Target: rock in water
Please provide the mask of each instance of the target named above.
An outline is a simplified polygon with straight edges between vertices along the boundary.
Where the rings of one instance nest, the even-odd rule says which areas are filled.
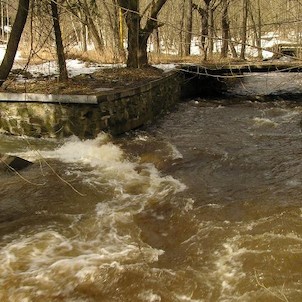
[[[31,162],[16,156],[8,155],[4,154],[0,154],[0,171],[11,171],[15,170],[18,171],[24,169],[34,163]]]

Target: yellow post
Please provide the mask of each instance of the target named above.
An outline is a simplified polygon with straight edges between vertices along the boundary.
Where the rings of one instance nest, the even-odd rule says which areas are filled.
[[[123,19],[122,10],[123,9],[119,8],[119,32],[120,44],[120,48],[123,49],[123,40],[124,36],[123,23]]]

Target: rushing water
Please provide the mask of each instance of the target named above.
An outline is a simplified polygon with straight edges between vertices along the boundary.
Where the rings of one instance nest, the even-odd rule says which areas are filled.
[[[0,301],[24,302],[53,301],[147,301],[151,302],[168,301],[302,301],[302,295],[302,137],[301,128],[302,108],[298,103],[282,102],[269,103],[212,101],[199,100],[180,104],[178,109],[148,128],[114,139],[102,133],[96,140],[79,141],[76,137],[62,141],[40,140],[0,136],[0,153],[9,152],[35,161],[34,165],[22,171],[21,175],[1,173],[0,182]]]

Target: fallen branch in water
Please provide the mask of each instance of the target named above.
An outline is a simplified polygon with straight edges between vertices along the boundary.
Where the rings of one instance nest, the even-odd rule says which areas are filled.
[[[43,186],[47,183],[46,182],[42,183],[36,183],[32,182],[25,178],[14,168],[6,163],[6,161],[1,158],[0,157],[0,161],[9,169],[7,170],[10,170],[16,174],[24,181],[32,185],[39,186]]]
[[[86,195],[80,192],[71,184],[60,176],[53,168],[45,159],[38,150],[35,150],[39,155],[42,160],[50,169],[54,174],[56,176],[63,182],[67,185],[75,192],[81,196],[83,197],[86,196]]]
[[[288,298],[285,295],[282,291],[278,291],[278,293],[276,293],[267,287],[262,283],[260,282],[256,272],[255,273],[255,279],[257,284],[262,288],[273,296],[280,300],[285,302],[289,302]]]

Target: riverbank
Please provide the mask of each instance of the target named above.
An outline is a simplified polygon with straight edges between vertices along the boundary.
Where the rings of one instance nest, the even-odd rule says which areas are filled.
[[[77,70],[72,73],[69,81],[59,83],[52,64],[48,66],[48,71],[53,72],[46,75],[30,69],[25,73],[16,75],[14,80],[7,81],[0,92],[0,132],[5,134],[22,135],[37,137],[66,137],[74,135],[82,139],[95,138],[100,132],[105,131],[115,135],[135,129],[148,123],[169,110],[183,99],[189,98],[225,95],[251,97],[262,100],[263,96],[284,94],[299,87],[301,82],[299,76],[295,82],[291,76],[293,86],[284,86],[285,77],[280,84],[275,85],[276,78],[283,79],[279,72],[269,73],[270,66],[261,65],[267,72],[265,77],[255,74],[254,82],[250,88],[249,83],[245,83],[246,76],[239,65],[236,70],[231,66],[222,68],[212,65],[203,66],[185,64],[177,68],[172,64],[165,68],[132,69],[114,66],[101,67],[97,65],[88,67],[77,61]],[[270,78],[275,89],[267,89],[260,95],[253,90],[253,85],[259,81],[267,83]],[[289,64],[277,65],[284,69]],[[244,70],[248,70],[252,66],[245,65]],[[244,91],[239,90],[242,85]]]
[[[122,89],[129,88],[146,83],[153,80],[158,79],[164,76],[164,70],[154,67],[146,68],[142,70],[138,69],[118,67],[106,68],[100,66],[99,68],[92,66],[94,68],[81,69],[84,71],[79,70],[76,75],[73,75],[71,70],[69,80],[60,82],[56,73],[36,73],[19,69],[14,70],[9,78],[0,89],[0,92],[21,93],[59,94],[63,95],[70,94],[82,94],[92,95],[102,91]]]
[[[15,85],[20,89],[15,89],[0,91],[0,132],[13,135],[25,135],[35,137],[54,137],[59,138],[74,135],[82,139],[95,138],[100,132],[105,131],[115,135],[137,128],[153,120],[173,107],[181,98],[181,88],[182,76],[177,72],[165,72],[156,68],[149,68],[143,71],[120,68],[122,69],[99,70],[83,75],[79,74],[66,83],[57,83],[54,78],[49,81],[20,81]],[[29,82],[33,83],[30,90],[28,86]]]

